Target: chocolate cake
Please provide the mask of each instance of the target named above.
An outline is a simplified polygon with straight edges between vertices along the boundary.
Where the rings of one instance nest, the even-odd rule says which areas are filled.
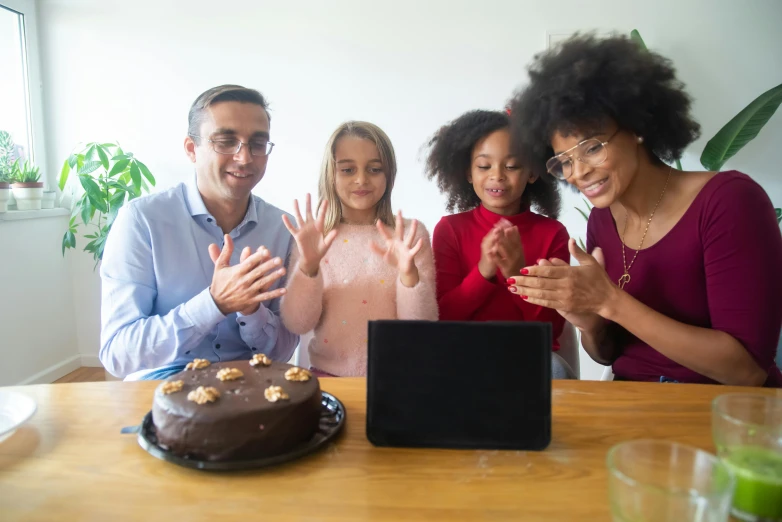
[[[155,391],[152,414],[159,445],[180,456],[210,461],[259,458],[283,453],[310,439],[318,427],[321,408],[321,394],[318,379],[307,371],[290,365],[271,361],[263,355],[257,355],[250,361],[237,361],[211,364],[199,359],[189,364],[187,369],[166,379]]]

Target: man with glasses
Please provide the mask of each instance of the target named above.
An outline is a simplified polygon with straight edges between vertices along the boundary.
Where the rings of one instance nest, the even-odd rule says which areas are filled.
[[[293,240],[281,221],[282,212],[250,192],[262,178],[274,144],[270,141],[270,120],[265,99],[259,92],[236,85],[222,85],[202,93],[190,108],[185,150],[195,167],[195,177],[169,190],[129,202],[118,214],[106,244],[101,268],[102,288],[102,323],[100,359],[109,372],[126,380],[161,379],[182,370],[187,363],[197,358],[214,362],[247,359],[260,352],[275,360],[288,361],[298,342],[298,337],[286,330],[279,317],[279,301],[285,290],[285,272]]]

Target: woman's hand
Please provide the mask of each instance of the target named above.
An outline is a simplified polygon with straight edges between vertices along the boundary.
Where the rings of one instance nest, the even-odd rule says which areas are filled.
[[[572,323],[578,327],[589,328],[590,324],[583,324],[593,313],[607,319],[610,314],[610,308],[619,289],[610,280],[605,270],[605,263],[602,251],[598,247],[593,251],[593,255],[589,255],[577,246],[575,240],[571,238],[568,245],[571,256],[577,260],[580,266],[571,266],[560,260],[552,261],[548,264],[537,265],[522,269],[522,275],[508,279],[510,291],[518,294],[530,303],[558,310],[564,315],[571,313]]]
[[[412,221],[406,238],[404,234],[404,225],[401,210],[396,214],[395,227],[392,234],[379,219],[376,225],[378,230],[385,241],[385,245],[381,246],[372,242],[370,247],[373,252],[381,257],[390,266],[397,269],[402,283],[407,287],[413,287],[419,282],[419,276],[415,261],[415,256],[421,249],[423,245],[423,238],[419,238],[416,243],[415,239],[417,228],[417,220]]]
[[[299,258],[298,265],[301,271],[309,277],[315,277],[318,273],[320,262],[327,252],[337,234],[337,230],[332,230],[324,237],[324,228],[326,211],[329,203],[325,199],[321,204],[317,213],[317,218],[313,217],[311,205],[311,197],[309,192],[306,196],[306,219],[302,217],[299,209],[298,200],[294,200],[294,209],[298,228],[294,227],[286,215],[282,217],[284,224],[295,240],[299,251]]]
[[[602,328],[605,324],[605,320],[597,314],[589,312],[580,313],[574,312],[568,312],[561,309],[556,311],[568,322],[582,332],[593,332]],[[553,258],[549,260],[543,259],[538,261],[538,266],[559,266],[570,267],[569,263],[557,258]],[[598,255],[598,252],[593,252],[593,255]]]

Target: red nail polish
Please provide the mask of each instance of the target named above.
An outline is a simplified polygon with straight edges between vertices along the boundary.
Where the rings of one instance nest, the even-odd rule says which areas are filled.
[[[517,288],[514,286],[509,286],[509,291],[513,293],[517,293]]]
[[[527,300],[528,298],[528,296],[524,295],[523,295],[520,297],[524,300]]]
[[[507,281],[506,281],[509,286],[511,285],[515,285],[515,280],[512,278],[508,278]]]
[[[528,269],[524,268],[525,269],[521,269],[520,273],[523,275],[527,275],[529,273]]]

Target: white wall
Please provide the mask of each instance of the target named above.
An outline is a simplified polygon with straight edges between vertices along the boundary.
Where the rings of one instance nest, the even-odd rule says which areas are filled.
[[[0,386],[33,383],[50,382],[81,366],[74,316],[82,312],[74,310],[72,281],[69,261],[61,257],[60,240],[67,226],[67,216],[20,221],[0,221],[0,325]]]
[[[335,126],[345,119],[365,119],[380,125],[394,140],[400,167],[394,205],[422,221],[431,230],[444,212],[443,198],[422,175],[420,148],[440,125],[471,108],[502,109],[512,92],[524,81],[526,63],[546,45],[547,35],[592,29],[626,32],[638,27],[649,46],[672,58],[695,100],[694,110],[707,138],[759,93],[782,82],[780,66],[782,3],[777,0],[660,0],[656,2],[619,0],[506,1],[398,0],[391,2],[353,0],[268,2],[264,1],[175,1],[39,0],[39,11],[49,172],[58,172],[61,162],[78,141],[118,140],[147,164],[165,188],[188,176],[192,170],[182,151],[188,106],[201,91],[221,83],[237,83],[260,89],[272,102],[272,135],[277,145],[257,194],[288,210],[293,198],[315,189],[323,145]],[[746,170],[762,183],[777,203],[782,205],[782,188],[776,151],[782,139],[782,115],[777,115],[764,132],[727,166]],[[75,306],[88,312],[78,317],[79,344],[83,353],[97,354],[99,289],[88,258],[73,263]],[[570,207],[579,199],[568,193],[562,219],[574,236],[584,236],[584,223]],[[705,138],[692,145],[683,166],[696,169]],[[600,368],[585,361],[583,376],[597,378]]]

